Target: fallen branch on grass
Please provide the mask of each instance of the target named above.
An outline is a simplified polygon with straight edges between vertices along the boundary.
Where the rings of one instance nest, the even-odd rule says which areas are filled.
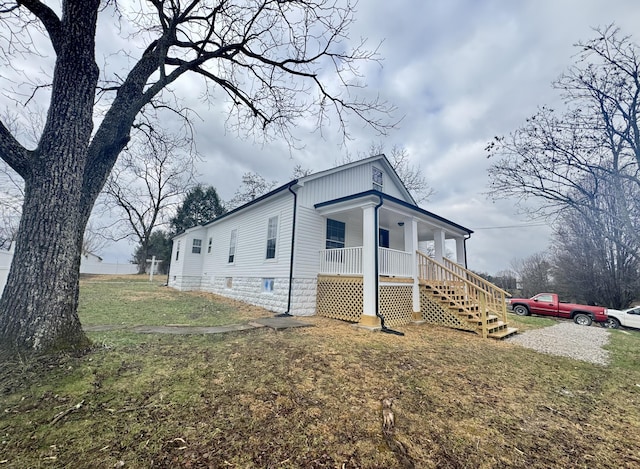
[[[49,424],[54,425],[63,418],[69,414],[79,409],[80,409],[84,402],[84,400],[83,400],[71,408],[70,408],[60,412],[54,416],[54,417]]]

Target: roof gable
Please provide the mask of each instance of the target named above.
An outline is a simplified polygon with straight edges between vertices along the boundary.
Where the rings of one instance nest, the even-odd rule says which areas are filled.
[[[360,166],[367,165],[374,163],[381,166],[384,171],[390,178],[392,182],[402,195],[406,202],[417,206],[416,201],[404,185],[397,173],[384,154],[377,155],[348,163],[302,177],[298,179],[298,184],[303,185],[307,182],[315,180],[332,175],[336,173]]]

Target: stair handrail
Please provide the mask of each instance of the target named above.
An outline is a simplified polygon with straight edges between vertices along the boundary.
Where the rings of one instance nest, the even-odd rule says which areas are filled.
[[[505,297],[511,297],[512,295],[507,291],[490,282],[484,278],[467,269],[456,263],[447,258],[443,258],[443,264],[446,266],[450,266],[451,270],[457,269],[461,270],[465,275],[472,278],[477,281],[484,286],[486,286],[485,290],[490,293],[493,291],[498,292],[505,295]]]
[[[508,293],[489,282],[482,282],[488,284],[489,289],[484,289],[456,271],[438,262],[421,252],[417,250],[418,266],[418,272],[419,280],[429,281],[430,280],[422,276],[422,272],[421,265],[430,263],[464,284],[473,292],[473,296],[479,300],[483,297],[485,306],[500,317],[505,324],[507,322],[506,311],[506,296]],[[456,264],[454,264],[466,272],[476,275]]]

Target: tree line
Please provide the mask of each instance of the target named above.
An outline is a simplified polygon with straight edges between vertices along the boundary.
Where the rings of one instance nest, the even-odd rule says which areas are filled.
[[[487,145],[488,156],[493,161],[489,170],[490,186],[489,195],[494,198],[510,198],[529,203],[520,205],[530,216],[546,218],[555,230],[549,252],[531,257],[522,266],[523,293],[528,295],[551,289],[577,300],[618,308],[626,307],[640,297],[640,114],[640,47],[614,25],[595,29],[595,38],[575,44],[578,50],[573,64],[553,84],[566,106],[559,110],[544,105],[522,125],[507,136],[497,137]]]

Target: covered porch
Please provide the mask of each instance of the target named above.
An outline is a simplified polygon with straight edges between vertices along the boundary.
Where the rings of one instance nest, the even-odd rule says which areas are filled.
[[[364,327],[376,329],[383,325],[392,326],[418,321],[429,321],[469,330],[482,329],[487,336],[490,322],[506,322],[505,293],[466,270],[466,252],[465,241],[472,231],[427,211],[380,193],[375,192],[316,205],[316,210],[327,219],[326,248],[319,252],[319,267],[317,297],[317,313],[321,315],[354,322]],[[434,292],[439,299],[434,302],[431,297]],[[438,304],[442,299],[444,306]]]
[[[327,230],[325,248],[319,252],[319,287],[328,285],[333,277],[335,284],[350,285],[352,290],[358,290],[357,299],[350,300],[350,319],[367,327],[380,327],[380,313],[386,297],[394,298],[387,303],[402,303],[395,308],[403,311],[393,315],[419,319],[420,313],[420,301],[418,267],[418,253],[421,252],[443,262],[448,253],[462,267],[466,267],[465,241],[472,231],[414,205],[376,191],[368,191],[364,193],[315,205],[316,211],[326,219]],[[323,289],[319,288],[318,308],[319,314],[327,314],[326,308],[336,309],[339,305],[323,302]]]

